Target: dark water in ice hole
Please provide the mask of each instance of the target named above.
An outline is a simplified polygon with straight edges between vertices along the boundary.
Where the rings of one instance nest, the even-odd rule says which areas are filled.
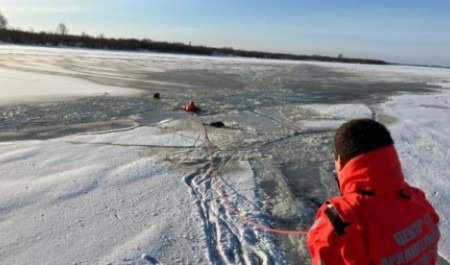
[[[329,104],[350,103],[365,104],[369,107],[387,100],[389,96],[405,92],[422,93],[432,92],[434,88],[422,82],[381,81],[361,74],[337,71],[329,68],[303,64],[250,63],[242,64],[231,61],[212,61],[202,67],[195,58],[176,69],[157,72],[147,70],[141,65],[125,59],[109,62],[99,59],[85,63],[82,58],[55,60],[53,64],[72,70],[72,74],[33,69],[33,71],[59,75],[66,75],[106,85],[130,87],[146,91],[142,97],[112,97],[108,95],[60,102],[0,107],[0,141],[28,138],[50,138],[84,131],[128,127],[132,125],[133,115],[139,115],[135,122],[145,125],[167,118],[185,117],[180,109],[185,102],[193,98],[204,109],[201,114],[204,118],[225,117],[230,113],[252,112],[257,113],[271,107],[285,107],[288,111],[282,120],[268,119],[262,122],[271,122],[295,132],[260,139],[262,143],[251,147],[261,154],[261,159],[251,159],[250,161],[262,190],[261,196],[265,209],[272,219],[271,225],[286,229],[308,229],[312,222],[316,210],[324,200],[337,194],[337,188],[333,177],[332,144],[333,131],[304,131],[290,124],[289,107],[312,103]],[[307,264],[309,260],[304,237],[288,236],[278,236],[278,243],[286,250],[289,264]],[[326,118],[308,113],[290,113],[297,119],[316,119]],[[93,74],[88,71],[91,67],[101,67],[106,65],[108,69]],[[162,93],[162,100],[154,100],[151,95],[156,92]],[[93,124],[88,126],[74,126],[81,124]],[[242,119],[235,122],[246,122]]]

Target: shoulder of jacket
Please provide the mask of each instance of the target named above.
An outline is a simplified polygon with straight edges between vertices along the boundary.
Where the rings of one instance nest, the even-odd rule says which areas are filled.
[[[343,219],[334,206],[329,202],[326,202],[326,207],[324,211],[325,216],[327,217],[334,229],[338,236],[345,234],[345,229],[352,224],[348,222],[349,221]]]
[[[321,208],[324,214],[330,222],[333,227],[335,231],[339,236],[345,234],[345,229],[351,225],[356,225],[360,222],[358,213],[360,205],[359,200],[357,195],[353,195],[349,196],[345,196],[335,197],[327,201],[322,208]]]
[[[345,217],[343,218],[353,219],[352,217],[358,209],[357,208],[361,207],[360,204],[361,204],[360,199],[361,196],[357,194],[350,194],[346,195],[332,198],[325,202],[325,204],[331,204],[341,216]]]

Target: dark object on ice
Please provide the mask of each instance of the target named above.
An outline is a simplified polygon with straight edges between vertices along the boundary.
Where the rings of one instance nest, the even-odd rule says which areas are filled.
[[[145,254],[144,253],[141,257],[142,260],[146,260],[147,261],[151,263],[149,264],[156,265],[154,264],[159,264],[158,260],[157,260],[153,257],[149,255]]]
[[[155,93],[153,96],[153,98],[158,99],[160,99],[160,93]]]
[[[209,125],[213,127],[220,128],[225,127],[225,124],[223,122],[219,121],[215,122],[211,122]]]
[[[196,104],[192,101],[189,102],[189,103],[184,106],[184,111],[188,112],[192,112],[195,113],[200,111],[201,109],[195,105]]]

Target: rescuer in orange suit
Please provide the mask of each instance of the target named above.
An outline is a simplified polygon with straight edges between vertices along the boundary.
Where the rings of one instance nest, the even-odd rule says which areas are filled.
[[[341,196],[333,198],[322,205],[318,211],[315,222],[309,233],[307,242],[313,265],[392,265],[403,264],[408,265],[419,264],[427,265],[436,264],[438,253],[437,248],[440,235],[438,226],[439,218],[432,206],[426,198],[424,192],[406,183],[391,135],[383,125],[370,119],[359,119],[344,123],[336,132],[334,141],[335,149],[335,162]]]
[[[192,101],[189,102],[189,103],[184,106],[184,111],[189,112],[191,112],[195,113],[200,111],[200,108],[196,106],[194,102]]]

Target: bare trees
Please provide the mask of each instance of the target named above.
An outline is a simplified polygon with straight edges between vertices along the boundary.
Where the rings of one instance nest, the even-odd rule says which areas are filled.
[[[67,35],[69,31],[65,23],[59,23],[56,30],[57,33],[63,35],[63,36]]]
[[[7,19],[1,14],[3,13],[0,13],[0,30],[2,29],[6,29],[6,26],[7,28],[8,23]]]

